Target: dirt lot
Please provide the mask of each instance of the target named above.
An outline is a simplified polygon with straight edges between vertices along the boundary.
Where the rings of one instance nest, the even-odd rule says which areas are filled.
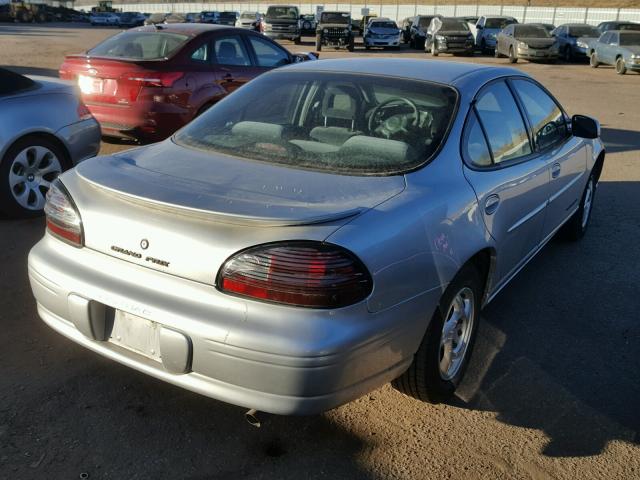
[[[585,65],[544,65],[523,63],[517,67],[532,74],[554,92],[569,111],[597,116],[601,121],[608,154],[589,233],[579,245],[554,241],[483,311],[483,321],[473,363],[477,366],[469,371],[459,399],[449,405],[425,405],[407,398],[386,386],[354,402],[320,416],[292,418],[265,415],[261,430],[245,424],[242,409],[183,391],[106,360],[71,343],[45,326],[38,318],[27,281],[26,260],[29,249],[43,234],[43,221],[0,221],[0,478],[19,479],[121,479],[273,479],[328,478],[335,479],[520,478],[543,479],[640,479],[640,270],[640,162],[640,75],[617,76],[610,67],[593,70]],[[76,52],[116,32],[106,29],[0,25],[0,64],[33,73],[55,73],[65,53]],[[364,49],[353,53],[326,51],[322,57],[365,55]],[[506,61],[477,57],[466,61],[502,64]],[[401,51],[393,56],[424,56],[420,52]],[[120,145],[105,145],[102,153],[124,148]]]

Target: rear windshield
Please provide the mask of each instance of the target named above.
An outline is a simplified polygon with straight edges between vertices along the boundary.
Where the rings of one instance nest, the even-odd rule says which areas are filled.
[[[219,102],[175,135],[174,140],[179,144],[207,151],[222,153],[268,163],[285,165],[290,167],[356,175],[367,175],[399,173],[421,165],[433,156],[445,139],[456,107],[457,95],[453,88],[429,82],[379,76],[312,72],[285,72],[263,75]]]
[[[525,25],[520,25],[515,27],[514,34],[517,38],[550,38],[551,36],[549,32],[545,28],[541,26]]]
[[[392,21],[377,21],[371,23],[371,28],[381,28],[396,29],[398,28],[396,23]]]
[[[620,34],[620,45],[623,46],[640,46],[640,33],[624,33]]]
[[[296,7],[276,6],[272,6],[268,8],[266,16],[269,18],[277,19],[281,19],[296,20],[298,17],[298,11]]]
[[[625,30],[640,31],[640,24],[630,23],[628,24],[620,24],[617,29],[620,30]]]
[[[600,32],[594,26],[584,26],[575,26],[569,28],[569,36],[577,38],[580,37],[592,37],[596,38],[600,36]]]
[[[30,89],[36,86],[35,82],[27,77],[5,69],[0,69],[0,95],[6,95],[13,94]]]
[[[126,31],[108,39],[87,52],[90,56],[121,58],[137,60],[154,60],[166,58],[170,56],[175,52],[188,40],[189,36],[174,33],[164,32],[154,32]]]
[[[350,13],[323,12],[321,15],[321,23],[338,24],[348,24],[350,21]]]
[[[445,31],[453,31],[457,30],[462,31],[469,31],[469,27],[467,23],[461,20],[447,19],[442,19],[442,26],[440,30]]]
[[[430,23],[433,18],[432,16],[426,17],[425,18],[424,16],[419,18],[418,25],[425,28],[429,26]]]
[[[485,28],[492,29],[502,29],[508,25],[510,25],[517,22],[513,19],[495,18],[487,18],[485,22]]]

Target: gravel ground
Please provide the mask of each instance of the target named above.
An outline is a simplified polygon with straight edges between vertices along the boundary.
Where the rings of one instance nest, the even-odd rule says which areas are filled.
[[[593,70],[585,65],[544,65],[523,63],[517,66],[546,84],[570,112],[594,115],[601,120],[608,153],[588,235],[578,245],[553,240],[484,311],[473,363],[457,400],[447,405],[425,405],[401,395],[387,386],[338,409],[314,417],[281,417],[264,415],[262,429],[251,428],[243,419],[244,410],[167,385],[95,355],[56,334],[39,320],[28,284],[26,268],[27,251],[43,235],[43,221],[0,221],[0,411],[0,478],[101,479],[271,479],[328,478],[335,479],[520,478],[543,479],[640,479],[640,270],[640,163],[640,75],[617,76],[610,67]],[[81,50],[116,32],[112,30],[43,25],[4,25],[0,27],[0,64],[31,73],[55,74],[65,54]],[[354,53],[326,51],[323,58],[388,54],[358,50]],[[463,61],[505,64],[505,60],[475,57]],[[104,144],[103,154],[126,146]],[[404,49],[393,56],[424,56]],[[296,50],[313,49],[310,43],[303,47],[287,46]]]

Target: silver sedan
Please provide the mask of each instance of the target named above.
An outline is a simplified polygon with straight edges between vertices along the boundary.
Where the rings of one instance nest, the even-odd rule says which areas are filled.
[[[557,232],[577,240],[586,232],[605,155],[597,121],[583,116],[569,117],[551,94],[537,82],[518,70],[448,62],[390,59],[351,59],[302,63],[266,74],[233,93],[165,142],[91,160],[62,175],[48,194],[46,235],[29,253],[29,276],[41,318],[55,330],[91,350],[157,378],[235,405],[281,414],[309,414],[333,408],[391,381],[400,391],[424,401],[444,401],[454,393],[468,364],[482,309]]]
[[[12,217],[27,217],[41,214],[45,203],[45,196],[50,184],[61,172],[98,153],[100,145],[100,126],[81,101],[74,86],[58,79],[46,77],[28,77],[0,68],[0,211]]]

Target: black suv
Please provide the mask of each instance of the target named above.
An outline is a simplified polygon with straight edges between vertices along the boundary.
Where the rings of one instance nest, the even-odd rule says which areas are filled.
[[[435,17],[431,22],[427,30],[427,34],[424,48],[425,52],[430,52],[434,56],[438,56],[439,53],[446,53],[472,55],[475,47],[475,41],[468,24],[464,19],[450,17],[450,18]]]
[[[346,12],[322,12],[316,30],[316,50],[321,52],[322,46],[332,46],[336,48],[345,47],[350,51],[354,51],[354,34],[352,30],[351,19],[350,13]]]

